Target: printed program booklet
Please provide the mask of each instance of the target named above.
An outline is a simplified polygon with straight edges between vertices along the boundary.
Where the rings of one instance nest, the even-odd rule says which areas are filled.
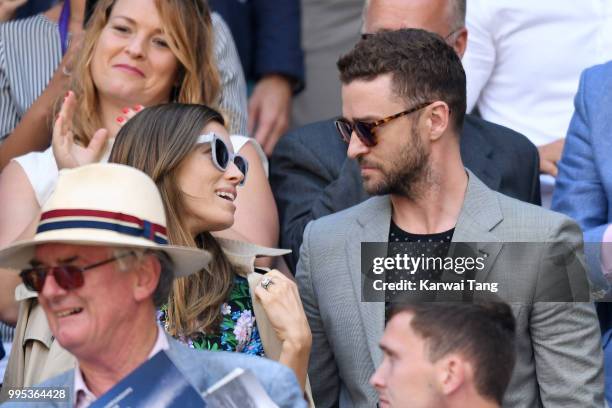
[[[203,408],[278,408],[268,395],[260,383],[251,371],[237,368],[228,374],[201,394],[186,378],[183,374],[169,358],[165,351],[161,351],[141,365],[93,403],[90,408],[135,408],[139,407],[154,408]]]
[[[90,407],[95,408],[125,408],[148,407],[155,408],[170,407],[201,408],[207,405],[199,393],[184,376],[164,351],[160,351],[124,378],[106,393],[96,400]]]
[[[238,408],[279,408],[271,399],[255,376],[251,371],[240,368],[236,368],[231,372],[208,389],[203,395],[209,407]]]

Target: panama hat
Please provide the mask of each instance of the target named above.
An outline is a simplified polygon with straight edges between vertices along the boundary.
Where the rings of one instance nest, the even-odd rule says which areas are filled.
[[[29,268],[36,246],[48,243],[57,243],[162,250],[173,260],[175,276],[186,276],[207,267],[211,259],[210,253],[201,249],[168,245],[164,207],[160,194],[153,180],[144,173],[134,168],[119,164],[98,163],[60,171],[56,189],[42,207],[40,219],[35,236],[31,239],[16,242],[0,251],[0,266],[18,269]]]

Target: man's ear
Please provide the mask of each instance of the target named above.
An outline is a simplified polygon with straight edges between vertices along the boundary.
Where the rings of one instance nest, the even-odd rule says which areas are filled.
[[[136,273],[137,277],[134,288],[134,297],[136,301],[141,301],[148,298],[152,298],[153,294],[158,286],[161,270],[161,265],[157,257],[152,254],[145,254],[141,259],[137,260]]]
[[[468,373],[465,371],[469,369],[468,364],[462,356],[453,353],[440,359],[436,364],[437,368],[438,384],[440,391],[446,396],[455,392],[461,388],[466,381]]]
[[[436,141],[445,133],[448,128],[450,124],[450,108],[446,103],[441,101],[437,101],[428,107],[429,114],[428,118],[430,123],[430,141]]]
[[[459,58],[462,59],[467,47],[468,33],[467,29],[464,27],[460,29],[454,35],[455,39],[452,45]]]

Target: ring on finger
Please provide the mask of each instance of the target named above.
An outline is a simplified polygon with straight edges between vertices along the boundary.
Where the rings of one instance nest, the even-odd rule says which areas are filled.
[[[261,282],[261,286],[266,290],[268,290],[268,287],[274,283],[272,279],[268,277],[264,277]]]

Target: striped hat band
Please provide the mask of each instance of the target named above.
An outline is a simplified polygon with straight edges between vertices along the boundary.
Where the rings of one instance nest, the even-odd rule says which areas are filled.
[[[37,232],[38,233],[64,229],[93,229],[114,231],[121,234],[144,238],[161,245],[168,245],[166,228],[161,225],[127,214],[116,212],[98,210],[80,209],[56,209],[42,213]]]

